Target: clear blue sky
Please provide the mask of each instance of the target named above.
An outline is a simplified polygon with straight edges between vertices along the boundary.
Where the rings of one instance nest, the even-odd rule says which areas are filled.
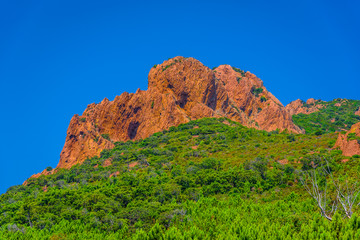
[[[41,171],[48,166],[56,167],[64,143],[67,127],[72,116],[77,113],[81,114],[89,103],[101,101],[105,97],[112,99],[123,92],[135,92],[137,88],[147,89],[147,73],[153,65],[175,56],[194,57],[210,67],[228,64],[253,72],[263,80],[267,88],[285,105],[296,98],[306,99],[312,97],[327,100],[339,97],[343,98],[360,99],[360,7],[358,1],[313,1],[194,1],[66,1],[31,1],[1,0],[0,6],[0,96],[2,105],[0,122],[2,135],[0,139],[0,194],[12,185],[20,184],[31,175]]]

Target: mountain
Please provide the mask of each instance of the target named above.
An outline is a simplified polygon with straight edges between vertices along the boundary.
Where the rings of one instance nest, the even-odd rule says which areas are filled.
[[[152,68],[149,74],[148,90],[122,94],[111,101],[104,99],[100,104],[90,104],[81,116],[76,115],[71,119],[60,161],[56,169],[48,168],[42,172],[34,175],[22,185],[10,187],[5,194],[0,195],[0,239],[233,239],[360,239],[360,225],[358,201],[348,197],[355,206],[345,213],[348,203],[342,200],[348,192],[357,191],[352,189],[339,195],[343,188],[356,182],[359,177],[358,165],[360,158],[360,101],[347,99],[294,101],[284,107],[264,86],[262,81],[253,74],[228,65],[222,65],[211,70],[193,58],[176,57]],[[332,200],[337,206],[335,213],[329,209],[321,210],[318,205],[329,206]],[[321,201],[316,204],[309,194],[314,192]]]
[[[99,104],[90,104],[81,116],[75,115],[71,120],[67,131],[67,135],[57,168],[69,168],[74,165],[94,156],[98,156],[102,150],[114,147],[114,142],[121,141],[144,139],[152,134],[189,121],[206,117],[225,117],[249,127],[270,131],[278,129],[281,131],[287,129],[295,134],[303,131],[293,123],[291,116],[280,102],[265,87],[262,81],[253,74],[227,65],[222,65],[213,70],[210,69],[194,58],[175,57],[155,66],[150,70],[148,78],[148,90],[144,91],[138,90],[134,93],[123,93],[112,101],[105,99]]]

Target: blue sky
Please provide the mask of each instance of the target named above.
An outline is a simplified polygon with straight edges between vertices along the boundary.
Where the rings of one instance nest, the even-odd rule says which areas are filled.
[[[123,92],[135,92],[137,88],[147,89],[147,75],[152,66],[174,56],[194,57],[209,67],[227,64],[252,72],[262,79],[266,87],[284,104],[299,98],[306,100],[311,97],[329,100],[340,98],[360,99],[359,89],[360,85],[360,6],[358,1],[306,1],[161,1],[31,1],[1,0],[0,8],[0,95],[2,106],[0,122],[2,131],[0,142],[0,193],[5,192],[8,187],[21,183],[33,174],[41,171],[48,166],[56,167],[65,140],[67,127],[73,114],[82,113],[88,104],[100,101],[106,97],[112,100]]]

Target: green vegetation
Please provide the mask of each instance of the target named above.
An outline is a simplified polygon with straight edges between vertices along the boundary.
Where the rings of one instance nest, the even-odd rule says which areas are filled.
[[[152,67],[155,68],[157,67],[157,64],[156,64]]]
[[[351,219],[344,219],[340,211],[331,222],[321,216],[314,202],[297,180],[298,173],[323,163],[324,158],[328,160],[337,177],[346,175],[352,180],[357,178],[360,157],[355,156],[345,163],[340,163],[343,158],[340,151],[331,149],[336,138],[336,133],[324,134],[320,136],[306,135],[296,135],[278,131],[268,132],[247,128],[226,118],[206,118],[187,123],[153,135],[146,139],[137,141],[115,142],[115,148],[102,151],[100,157],[89,158],[82,165],[76,165],[69,169],[62,169],[53,174],[27,180],[27,186],[20,185],[9,188],[7,192],[0,196],[0,239],[318,239],[357,239],[360,235],[360,220],[355,213]],[[102,166],[107,159],[113,163],[106,167]],[[354,212],[359,212],[357,206]]]
[[[238,68],[234,67],[232,67],[233,70],[241,74],[242,77],[245,77],[245,71],[242,70]]]
[[[354,114],[359,109],[360,105],[360,100],[348,100],[336,99],[328,102],[317,102],[316,104],[322,107],[320,111],[309,114],[308,115],[304,114],[293,115],[293,119],[294,123],[306,131],[307,134],[315,134],[320,135],[325,133],[338,132],[349,130],[353,124],[360,121],[360,116]],[[303,106],[308,106],[305,102]]]
[[[154,101],[152,101],[151,105],[151,109],[155,108],[154,107]]]
[[[171,63],[172,64],[166,65],[166,66],[162,68],[162,73],[164,71],[175,64],[177,61],[176,59],[175,62]]]
[[[80,118],[79,122],[80,121],[81,122],[85,122],[86,120],[86,118]]]
[[[353,140],[357,140],[360,145],[360,137],[355,134],[357,133],[349,133],[347,137],[347,140],[350,140],[348,141]]]
[[[267,100],[267,98],[263,96],[262,95],[260,99],[262,103],[263,102],[266,102]]]
[[[263,92],[263,88],[259,87],[261,88],[256,88],[254,85],[251,89],[251,93],[255,95],[256,97],[260,96],[258,95]]]
[[[47,170],[48,172],[53,170],[54,169],[50,166],[46,168],[46,172]]]
[[[110,138],[109,134],[101,134],[101,136],[105,139],[110,141]]]

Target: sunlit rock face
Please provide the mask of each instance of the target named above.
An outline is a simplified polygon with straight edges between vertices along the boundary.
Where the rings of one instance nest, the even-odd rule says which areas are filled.
[[[207,117],[227,117],[246,126],[268,131],[288,129],[290,132],[301,133],[300,129],[292,122],[291,114],[285,108],[264,86],[262,81],[250,72],[245,72],[227,65],[222,65],[213,70],[210,69],[194,58],[175,57],[153,67],[150,71],[148,77],[148,90],[144,91],[139,90],[135,93],[123,93],[112,101],[105,99],[98,104],[90,104],[81,116],[75,115],[71,120],[67,131],[67,135],[57,168],[68,168],[83,161],[88,158],[99,155],[102,150],[114,147],[114,142],[119,141],[135,140],[145,138],[156,132],[196,119]]]

